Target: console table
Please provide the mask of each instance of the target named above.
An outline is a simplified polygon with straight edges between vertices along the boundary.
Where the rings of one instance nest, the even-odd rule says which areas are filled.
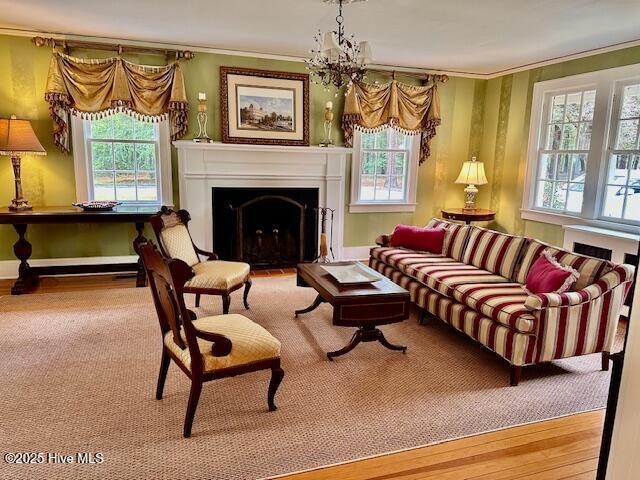
[[[451,220],[455,220],[464,221],[468,226],[471,222],[486,221],[490,221],[494,220],[496,212],[491,210],[483,209],[474,209],[470,210],[459,208],[455,208],[451,209],[445,209],[441,210],[443,218]]]
[[[111,223],[131,223],[135,225],[137,235],[133,242],[134,249],[138,254],[138,245],[148,240],[143,236],[144,224],[149,221],[150,216],[158,212],[156,207],[119,207],[111,211],[86,212],[79,208],[71,207],[36,207],[29,211],[11,211],[7,208],[0,209],[0,224],[11,224],[19,236],[13,247],[14,252],[20,263],[18,270],[18,278],[11,289],[11,293],[15,295],[22,294],[37,285],[40,275],[91,273],[116,272],[130,271],[136,273],[136,286],[140,287],[146,284],[145,273],[140,259],[135,263],[51,266],[30,266],[28,262],[32,252],[32,246],[25,238],[28,225],[33,224]]]

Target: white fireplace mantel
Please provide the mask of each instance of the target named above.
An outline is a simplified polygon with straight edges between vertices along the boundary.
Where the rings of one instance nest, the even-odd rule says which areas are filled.
[[[310,188],[318,188],[319,206],[335,209],[332,246],[336,259],[342,259],[344,221],[346,157],[353,151],[349,147],[283,146],[212,143],[204,144],[185,140],[172,142],[178,151],[178,170],[180,197],[180,207],[189,211],[192,218],[190,229],[194,242],[208,250],[212,249],[213,236],[212,223],[212,188],[219,187]]]

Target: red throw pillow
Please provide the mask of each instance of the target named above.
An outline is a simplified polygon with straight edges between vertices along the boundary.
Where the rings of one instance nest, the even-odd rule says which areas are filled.
[[[579,277],[579,273],[574,269],[559,263],[548,250],[545,250],[533,264],[527,275],[525,283],[525,289],[529,294],[548,293],[563,293],[570,289],[575,283]]]
[[[392,234],[390,244],[393,247],[400,247],[420,251],[424,251],[438,254],[442,253],[446,231],[441,228],[423,228],[415,226],[401,225],[396,226]]]

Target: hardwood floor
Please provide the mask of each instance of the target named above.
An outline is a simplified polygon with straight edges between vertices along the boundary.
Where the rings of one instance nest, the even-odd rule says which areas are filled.
[[[282,480],[391,480],[395,479],[410,480],[589,480],[595,479],[604,414],[603,410],[595,411],[479,435],[403,452],[372,458],[298,474],[281,477]],[[42,293],[135,287],[135,278],[131,276],[104,275],[56,277],[43,278],[34,293]],[[293,269],[254,271],[258,277],[289,275],[294,273]],[[0,280],[0,295],[8,295],[13,281]]]

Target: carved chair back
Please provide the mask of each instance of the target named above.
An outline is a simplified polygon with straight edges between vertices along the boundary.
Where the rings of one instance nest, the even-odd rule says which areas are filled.
[[[177,211],[167,207],[163,206],[159,212],[151,217],[150,221],[163,255],[170,258],[179,258],[190,266],[200,262],[196,247],[193,243],[188,227],[188,222],[192,219],[187,211],[182,209]]]
[[[191,268],[180,259],[166,259],[151,241],[140,246],[140,254],[149,282],[163,337],[170,331],[174,342],[181,349],[189,348],[191,360],[191,368],[193,372],[202,372],[202,359],[196,336],[196,330],[192,323],[193,315],[191,311],[187,309],[184,300],[183,289],[184,285],[193,275]]]

